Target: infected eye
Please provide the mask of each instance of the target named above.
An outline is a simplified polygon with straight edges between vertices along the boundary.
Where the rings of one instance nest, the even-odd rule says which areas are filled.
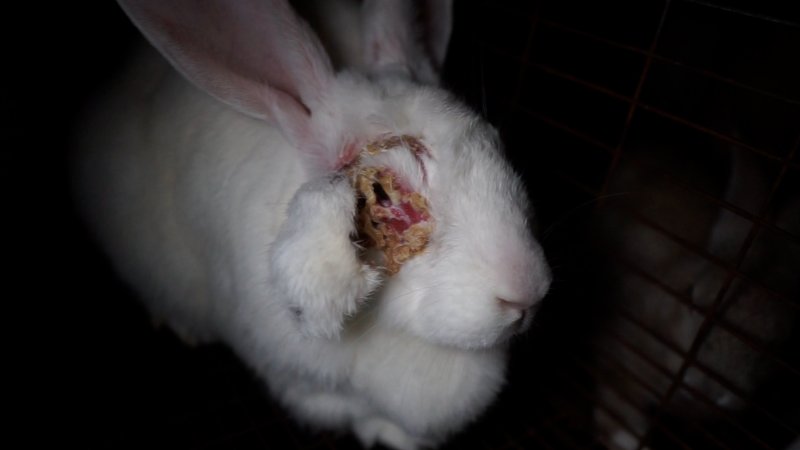
[[[402,183],[398,183],[397,176],[386,168],[374,167],[359,167],[352,175],[358,201],[358,210],[356,221],[359,239],[363,247],[378,250],[383,254],[383,264],[390,275],[398,272],[403,263],[410,258],[424,251],[433,228],[433,224],[426,199],[418,193],[407,189]]]
[[[372,189],[374,194],[376,198],[376,202],[382,206],[386,207],[392,205],[391,199],[388,194],[380,183],[374,182],[372,185]]]
[[[364,209],[367,205],[367,200],[365,196],[363,194],[359,193],[357,197],[357,211],[360,211]]]

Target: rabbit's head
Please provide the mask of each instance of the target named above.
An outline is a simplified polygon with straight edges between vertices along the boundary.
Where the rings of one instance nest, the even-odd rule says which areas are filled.
[[[311,179],[369,166],[392,175],[396,185],[425,199],[430,232],[423,250],[406,261],[395,275],[388,276],[374,298],[378,320],[438,343],[468,348],[490,347],[531,322],[531,308],[546,294],[551,278],[540,246],[534,239],[528,222],[531,212],[523,184],[504,159],[496,130],[436,85],[449,37],[450,2],[432,0],[426,10],[427,23],[437,25],[421,39],[415,29],[412,2],[363,2],[361,34],[364,69],[334,73],[328,55],[312,31],[284,1],[217,1],[196,3],[187,1],[155,2],[122,1],[123,8],[167,59],[195,85],[246,115],[277,125],[287,142],[299,152]],[[364,148],[399,137],[399,147],[369,155]]]
[[[550,275],[542,250],[531,234],[529,220],[531,211],[522,182],[505,161],[496,131],[441,90],[409,84],[395,89],[388,89],[373,109],[372,122],[386,124],[371,135],[408,136],[412,143],[400,139],[398,147],[372,155],[362,152],[357,164],[390,172],[402,190],[418,193],[425,199],[432,229],[424,250],[408,259],[397,273],[387,279],[379,297],[379,316],[422,337],[446,344],[471,347],[490,346],[512,331],[525,329],[531,321],[530,308],[544,296],[550,284]],[[387,186],[373,185],[376,190],[389,190]]]

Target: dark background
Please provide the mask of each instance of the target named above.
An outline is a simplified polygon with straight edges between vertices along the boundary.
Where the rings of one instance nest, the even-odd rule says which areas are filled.
[[[594,373],[586,344],[607,313],[598,294],[604,287],[603,270],[592,263],[592,212],[600,204],[621,154],[643,142],[668,143],[688,170],[672,174],[713,197],[720,194],[714,177],[696,177],[690,168],[713,164],[713,158],[697,158],[699,149],[743,144],[774,168],[777,194],[790,198],[798,193],[800,165],[800,17],[791,2],[654,0],[498,2],[456,1],[455,27],[444,82],[502,130],[510,159],[526,180],[537,211],[541,238],[557,278],[535,329],[515,343],[508,390],[478,424],[456,437],[450,448],[592,448],[591,411]],[[73,443],[83,448],[356,448],[351,437],[308,433],[295,427],[262,392],[259,382],[222,345],[188,349],[168,330],[154,328],[130,291],[119,283],[81,225],[69,201],[67,160],[73,128],[87,99],[110,79],[138,35],[114,2],[29,3],[7,7],[3,19],[2,153],[7,249],[6,342],[11,358],[7,366],[10,427],[29,447],[41,442]],[[782,446],[793,436],[785,431],[763,438],[768,448]],[[800,403],[790,375],[783,394]],[[797,411],[777,411],[799,430]],[[750,448],[750,441],[739,441],[740,448]]]

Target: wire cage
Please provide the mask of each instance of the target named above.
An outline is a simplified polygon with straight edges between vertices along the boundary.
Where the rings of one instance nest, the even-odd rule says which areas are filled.
[[[513,343],[508,383],[497,402],[473,426],[453,438],[445,448],[526,449],[787,448],[800,437],[800,354],[797,321],[800,298],[800,19],[790,3],[740,0],[546,0],[525,2],[455,1],[454,31],[443,82],[498,126],[513,164],[525,179],[536,209],[539,236],[554,269],[555,283],[530,332]],[[70,416],[71,427],[87,448],[140,448],[170,446],[181,448],[359,448],[353,438],[331,434],[311,434],[293,425],[263,391],[260,383],[223,346],[185,347],[168,331],[151,327],[146,315],[77,228],[71,250],[82,256],[83,269],[73,272],[73,283],[86,299],[86,315],[78,321],[81,374],[74,387],[85,409]],[[109,7],[104,29],[121,43],[136,34],[121,13]]]
[[[528,181],[542,228],[541,238],[555,268],[557,281],[537,327],[517,352],[509,390],[524,398],[507,411],[522,424],[491,447],[517,448],[788,448],[800,434],[797,334],[800,255],[800,203],[798,151],[800,135],[800,17],[785,4],[738,1],[696,1],[690,0],[593,2],[576,0],[535,2],[522,6],[489,2],[463,3],[455,26],[468,30],[456,56],[473,69],[471,79],[460,78],[463,68],[453,69],[471,101],[501,128],[511,156]]]

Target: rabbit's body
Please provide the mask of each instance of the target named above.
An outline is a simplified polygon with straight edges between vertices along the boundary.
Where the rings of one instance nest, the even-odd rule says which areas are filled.
[[[152,49],[146,48],[136,60],[123,82],[98,108],[88,127],[94,131],[82,147],[88,150],[80,162],[78,177],[83,205],[119,269],[131,284],[140,288],[156,319],[168,322],[185,340],[201,342],[221,337],[220,324],[224,324],[236,311],[223,309],[236,305],[212,299],[234,297],[233,289],[263,290],[266,259],[252,252],[255,247],[265,252],[282,222],[285,206],[306,177],[296,154],[280,135],[280,131],[232,110],[186,82]],[[248,262],[232,266],[229,261],[243,261]]]
[[[267,74],[268,82],[288,90],[268,86],[249,98],[236,74],[208,81],[208,71],[193,72],[198,52],[216,52],[203,47],[175,53],[149,21],[173,7],[126,1],[123,5],[178,68],[188,73],[193,86],[152,50],[145,50],[95,115],[78,164],[78,190],[85,213],[122,277],[138,290],[156,320],[165,321],[188,342],[224,341],[266,381],[272,393],[300,420],[317,427],[353,430],[366,447],[378,441],[400,449],[435,444],[473,419],[492,401],[504,381],[507,338],[530,324],[529,308],[548,290],[549,274],[540,249],[528,230],[526,193],[498,150],[495,131],[441,90],[411,81],[402,65],[389,64],[370,78],[357,72],[330,74],[319,49],[283,3],[273,2],[272,34],[302,44],[300,60],[288,50],[269,48],[291,76]],[[426,197],[436,224],[425,252],[408,260],[391,278],[361,260],[353,242],[356,195],[343,170],[356,163],[389,168],[403,186]],[[400,147],[377,155],[358,155],[364,144],[387,135],[417,135],[427,150],[420,156]],[[235,17],[249,2],[225,4],[236,20],[250,21],[251,12]],[[230,70],[210,64],[210,72]]]

